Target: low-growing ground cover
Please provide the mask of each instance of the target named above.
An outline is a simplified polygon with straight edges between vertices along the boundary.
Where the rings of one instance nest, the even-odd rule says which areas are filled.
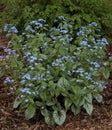
[[[41,11],[37,10],[33,10],[29,7],[30,1],[24,9],[19,11],[23,11],[21,17],[16,21],[11,22],[16,23],[19,28],[18,29],[14,26],[10,24],[5,24],[4,31],[8,41],[8,45],[1,45],[0,61],[4,61],[0,65],[1,70],[0,71],[1,83],[3,87],[1,87],[1,100],[6,97],[6,102],[1,101],[2,106],[1,115],[5,115],[6,117],[1,119],[1,129],[16,129],[19,125],[14,124],[20,121],[16,119],[12,120],[12,116],[16,114],[20,116],[25,122],[17,129],[45,129],[45,127],[49,129],[111,129],[111,116],[111,79],[112,63],[111,46],[103,34],[105,34],[103,29],[112,28],[108,21],[111,21],[111,17],[110,10],[107,12],[102,9],[103,2],[110,2],[107,0],[98,2],[94,1],[89,1],[90,7],[92,6],[93,10],[90,14],[86,14],[89,9],[84,7],[87,5],[88,1],[84,1],[83,5],[80,1],[76,1],[75,6],[72,0],[65,1],[67,2],[60,1],[58,5],[54,4],[56,1],[45,2],[44,9],[39,6]],[[32,18],[38,11],[41,16],[43,15],[43,11],[49,14],[46,20],[41,18],[37,19]],[[102,96],[103,95],[104,99],[102,111],[100,116],[100,122],[96,123],[99,118],[99,109],[101,106]],[[3,127],[2,123],[7,122],[10,117],[10,124],[13,120],[14,125],[6,126]],[[52,17],[50,12],[55,12],[55,7],[57,7],[57,13]],[[109,118],[110,121],[108,125],[105,124],[98,126],[99,123],[108,122]],[[36,7],[38,4],[31,0],[32,6]],[[12,105],[14,109],[11,108],[9,111],[5,112],[7,107],[9,107]],[[64,16],[59,16],[60,12],[65,15],[68,19],[67,21]],[[54,125],[54,127],[47,125],[43,122],[43,117],[47,124]],[[69,11],[67,13],[62,9],[68,7]],[[88,126],[84,125],[88,119],[92,122],[87,123]],[[8,97],[12,97],[8,104],[7,100]],[[97,125],[92,126],[93,120],[94,120]],[[64,2],[64,6],[60,6],[60,2]],[[12,5],[16,5],[15,1],[12,1]],[[104,115],[108,118],[104,122]],[[101,6],[97,9],[96,3]],[[104,9],[111,6],[107,4]],[[71,20],[69,19],[69,15],[73,16]],[[70,120],[75,119],[75,124]],[[1,55],[3,51],[6,55]],[[25,118],[30,120],[29,122],[25,120]],[[20,4],[20,7],[23,6],[19,0]],[[54,21],[55,15],[58,16]],[[90,116],[86,115],[85,110]],[[96,10],[100,10],[101,7],[101,13]],[[106,114],[101,114],[105,111]],[[17,14],[18,10],[15,9]],[[97,16],[100,15],[101,19]],[[23,21],[21,24],[21,18]],[[15,103],[9,103],[13,101]],[[108,103],[109,107],[106,107]],[[102,15],[106,13],[107,15]],[[80,12],[80,16],[78,12]],[[93,105],[95,105],[95,109]]]
[[[111,69],[111,54],[108,58],[108,61],[104,60],[106,58],[106,54],[105,50],[108,43],[106,39],[100,35],[100,27],[95,21],[86,26],[81,27],[78,32],[74,34],[72,29],[72,25],[68,24],[63,16],[59,16],[58,18],[54,20],[54,27],[50,28],[44,19],[40,19],[31,21],[30,24],[25,27],[25,31],[21,34],[17,35],[18,31],[15,27],[10,24],[4,25],[4,32],[6,33],[6,37],[12,39],[7,43],[12,45],[13,48],[11,49],[4,47],[6,53],[7,65],[5,62],[5,67],[2,72],[8,71],[9,74],[14,73],[10,76],[4,78],[4,84],[10,84],[13,86],[9,89],[17,89],[16,93],[17,96],[13,105],[14,109],[20,106],[24,111],[25,108],[25,118],[30,119],[34,117],[37,111],[41,112],[45,119],[45,123],[52,125],[56,124],[61,125],[65,122],[66,118],[66,113],[71,110],[74,114],[74,115],[78,114],[85,109],[88,114],[91,115],[93,110],[93,103],[92,103],[95,98],[97,102],[102,102],[102,97],[100,93],[106,86],[104,80],[109,78],[109,76]],[[104,79],[101,79],[102,74]]]
[[[102,97],[99,93],[106,87],[106,83],[101,78],[102,74],[105,79],[109,79],[109,74],[111,70],[111,63],[112,57],[109,55],[108,62],[103,60],[107,57],[106,56],[105,49],[108,44],[107,40],[103,37],[102,38],[100,27],[96,22],[92,22],[86,26],[82,26],[75,35],[71,24],[67,23],[65,18],[63,16],[59,16],[53,21],[54,25],[50,28],[44,19],[40,18],[41,19],[31,21],[25,28],[24,33],[17,35],[18,31],[15,26],[10,24],[6,24],[3,29],[6,34],[7,38],[12,39],[7,43],[12,45],[12,49],[8,49],[4,47],[6,53],[7,63],[5,63],[5,67],[1,73],[3,72],[3,74],[7,72],[12,76],[10,77],[6,77],[3,84],[11,84],[12,89],[17,88],[16,94],[17,96],[14,103],[13,108],[19,108],[25,109],[25,115],[26,119],[30,119],[34,117],[37,109],[44,117],[46,123],[52,125],[56,124],[61,125],[66,121],[66,115],[67,111],[72,111],[74,115],[78,114],[84,108],[88,114],[91,115],[93,110],[93,99],[99,102],[102,102]],[[10,74],[13,73],[13,75]]]

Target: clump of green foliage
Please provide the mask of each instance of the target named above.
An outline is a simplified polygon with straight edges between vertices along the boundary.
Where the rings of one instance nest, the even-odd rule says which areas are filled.
[[[98,102],[102,102],[102,97],[99,93],[105,88],[105,84],[100,78],[100,73],[103,73],[104,77],[108,78],[109,71],[105,69],[108,63],[103,64],[103,60],[105,56],[105,47],[108,43],[106,39],[102,37],[99,25],[95,21],[85,26],[81,26],[77,33],[74,35],[77,37],[74,37],[73,26],[65,20],[64,16],[58,16],[58,18],[53,21],[52,26],[46,23],[45,19],[39,18],[41,19],[31,21],[25,28],[23,32],[18,35],[15,34],[18,33],[16,28],[8,24],[3,27],[7,37],[12,37],[11,41],[8,43],[13,45],[13,49],[6,52],[9,56],[8,62],[6,66],[6,70],[14,70],[13,79],[6,78],[4,83],[9,83],[13,84],[18,82],[18,89],[16,93],[17,96],[14,103],[13,107],[15,108],[19,107],[25,109],[25,115],[26,119],[30,119],[34,117],[36,110],[39,110],[44,117],[46,123],[52,125],[56,124],[61,125],[65,122],[66,114],[68,110],[72,111],[75,115],[79,113],[82,108],[86,110],[89,115],[91,115],[93,110],[93,106],[92,102],[95,98]]]
[[[74,25],[74,29],[77,29],[83,25],[85,25],[93,21],[97,21],[96,22],[101,24],[102,28],[106,34],[112,34],[112,11],[112,2],[109,0],[48,0],[50,1],[42,0],[22,0],[24,1],[18,0],[19,1],[13,0],[9,1],[7,0],[7,6],[3,13],[2,14],[2,19],[6,20],[3,22],[5,23],[6,22],[10,23],[10,22],[15,25],[21,30],[32,20],[37,18],[42,17],[48,21],[48,24],[49,22],[51,26],[52,22],[56,17],[61,15],[65,16],[68,20],[69,21]]]

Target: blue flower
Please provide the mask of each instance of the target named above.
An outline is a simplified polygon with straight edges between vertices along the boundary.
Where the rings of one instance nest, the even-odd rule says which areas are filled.
[[[40,93],[37,91],[34,92],[32,92],[32,94],[37,95]]]
[[[27,85],[30,86],[30,87],[34,85],[31,83]]]
[[[35,30],[32,30],[32,28],[29,24],[25,29],[26,31],[30,31],[33,32]]]
[[[103,45],[109,44],[108,43],[106,38],[102,38],[101,43]]]
[[[6,32],[8,31],[8,24],[6,24],[5,26],[4,24],[3,31]]]
[[[26,74],[23,76],[23,80],[25,77],[25,79],[30,80],[31,78],[30,74]]]
[[[35,28],[38,29],[42,27],[42,24],[40,23],[36,23],[36,24]]]
[[[25,84],[26,80],[22,80],[21,79],[20,84]]]
[[[14,83],[14,79],[10,79],[9,77],[6,77],[4,81],[4,84],[9,83]]]
[[[87,41],[83,41],[79,44],[86,46],[88,46],[88,45]]]
[[[45,23],[47,21],[41,18],[40,19],[39,17],[38,22],[44,22]]]
[[[31,94],[30,89],[28,88],[24,88],[20,90],[22,93]]]
[[[94,26],[98,26],[96,22],[93,22],[89,24],[90,27]]]
[[[12,26],[8,32],[18,33],[18,31],[14,25],[13,28]]]

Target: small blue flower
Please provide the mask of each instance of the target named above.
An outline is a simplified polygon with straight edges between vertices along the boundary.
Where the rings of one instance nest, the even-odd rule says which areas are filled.
[[[101,43],[103,45],[107,45],[108,43],[106,38],[102,38]]]
[[[27,99],[25,99],[25,103],[28,103],[30,101]]]
[[[45,23],[47,21],[41,18],[40,19],[39,17],[38,22],[44,22]]]
[[[8,31],[8,24],[6,24],[5,26],[4,24],[3,31],[6,32]]]
[[[79,44],[86,46],[88,46],[88,45],[87,41],[83,41]]]
[[[20,84],[25,84],[26,80],[22,80],[21,79]]]
[[[9,83],[14,83],[14,79],[10,79],[9,77],[6,77],[4,81],[4,84]]]
[[[34,20],[30,22],[30,24],[34,24],[38,22],[35,20]]]
[[[90,27],[94,26],[98,26],[96,22],[93,22],[89,24]]]
[[[27,85],[30,86],[30,87],[34,85],[31,83]]]
[[[29,25],[24,29],[27,31],[32,31],[32,27]]]
[[[23,80],[24,79],[30,80],[31,78],[30,74],[26,74],[23,76]]]
[[[22,93],[31,94],[30,89],[28,88],[24,88],[20,90]]]
[[[18,31],[16,27],[14,25],[13,28],[12,26],[8,32],[18,33]]]
[[[103,64],[104,66],[108,66],[108,62],[104,62]]]
[[[33,92],[32,93],[32,94],[37,95],[39,95],[39,92],[37,91]]]

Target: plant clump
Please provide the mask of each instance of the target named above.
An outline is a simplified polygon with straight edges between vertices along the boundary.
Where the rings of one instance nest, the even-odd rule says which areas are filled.
[[[103,60],[105,57],[105,47],[108,43],[106,39],[101,36],[100,26],[96,22],[92,22],[85,26],[80,27],[80,28],[76,34],[74,34],[73,27],[63,16],[58,16],[53,22],[52,27],[48,25],[44,19],[40,18],[36,20],[33,20],[27,25],[22,33],[17,35],[18,30],[14,27],[8,27],[9,25],[5,26],[4,30],[6,33],[7,37],[12,37],[9,43],[13,45],[12,52],[9,57],[11,61],[8,65],[9,69],[14,71],[13,79],[8,79],[4,82],[13,81],[14,83],[14,80],[18,82],[18,88],[16,94],[17,96],[14,103],[13,107],[15,108],[19,107],[25,109],[25,115],[26,119],[30,119],[34,117],[36,110],[40,110],[45,119],[45,123],[53,125],[55,124],[62,125],[65,121],[66,117],[66,113],[68,110],[73,111],[74,115],[79,113],[83,107],[90,116],[93,110],[93,106],[92,102],[95,98],[98,102],[102,102],[102,97],[100,93],[105,87],[105,82],[101,80],[100,76],[102,72],[107,64],[103,64]],[[104,72],[104,76],[108,78],[108,74]]]

